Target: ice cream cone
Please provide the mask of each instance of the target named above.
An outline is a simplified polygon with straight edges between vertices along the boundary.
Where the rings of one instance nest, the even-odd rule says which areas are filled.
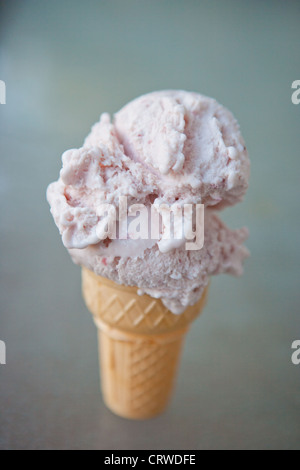
[[[137,288],[119,285],[105,278],[99,277],[84,267],[82,271],[83,291],[83,296],[98,328],[101,371],[101,380],[103,396],[106,404],[113,412],[120,416],[132,419],[143,419],[150,418],[162,412],[166,406],[172,392],[182,345],[190,324],[201,312],[205,304],[207,296],[207,287],[197,305],[188,307],[182,315],[176,315],[170,312],[159,299],[155,299],[147,295],[138,295]]]

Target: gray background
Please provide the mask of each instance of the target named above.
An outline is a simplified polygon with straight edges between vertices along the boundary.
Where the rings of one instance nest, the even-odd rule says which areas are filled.
[[[300,77],[300,3],[291,1],[139,1],[12,0],[1,3],[0,52],[0,78],[7,84],[7,104],[0,106],[0,142],[1,298],[0,339],[7,343],[7,366],[0,366],[0,448],[7,449],[300,449],[300,367],[291,363],[291,343],[300,337],[299,300],[299,187],[300,107],[291,103],[291,83]],[[239,280],[224,275],[213,280],[209,302],[202,318],[196,322],[189,335],[173,400],[165,414],[148,422],[130,422],[114,416],[103,405],[99,391],[96,330],[80,296],[80,269],[73,265],[61,242],[45,199],[46,184],[58,178],[62,151],[79,145],[102,111],[114,112],[131,99],[143,93],[166,88],[194,90],[214,97],[233,111],[240,123],[252,160],[251,186],[244,203],[223,213],[222,218],[233,227],[248,225],[252,233],[247,244],[252,254],[245,267],[245,275]]]

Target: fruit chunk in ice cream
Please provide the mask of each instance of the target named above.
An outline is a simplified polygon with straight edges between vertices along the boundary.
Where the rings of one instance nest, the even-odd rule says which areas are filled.
[[[215,211],[234,204],[242,200],[248,186],[249,170],[249,161],[245,145],[237,123],[231,113],[214,100],[195,93],[180,91],[161,91],[142,96],[128,104],[115,115],[112,123],[109,115],[105,113],[86,139],[82,148],[69,150],[63,154],[63,165],[59,180],[49,186],[47,194],[53,216],[62,236],[63,242],[75,263],[88,267],[97,274],[121,284],[136,286],[143,292],[160,299],[174,313],[182,313],[188,305],[194,305],[201,296],[211,275],[226,272],[237,275],[242,274],[242,262],[249,254],[243,243],[247,236],[247,229],[232,231],[221,222]],[[120,197],[126,197],[128,206],[138,203],[150,208],[152,204],[176,204],[181,207],[185,204],[203,204],[205,208],[205,223],[204,246],[201,250],[187,251],[183,244],[162,245],[163,228],[158,239],[139,240],[103,239],[109,214],[105,219],[99,211],[100,204],[110,204],[116,209],[111,216],[118,212]]]

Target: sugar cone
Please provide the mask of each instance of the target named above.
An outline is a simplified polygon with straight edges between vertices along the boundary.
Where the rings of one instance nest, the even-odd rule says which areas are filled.
[[[175,315],[168,310],[159,299],[155,299],[147,295],[138,296],[136,287],[131,287],[119,285],[105,278],[99,277],[84,267],[82,271],[83,291],[83,296],[98,328],[101,371],[101,380],[103,396],[106,405],[115,413],[120,416],[132,419],[143,419],[150,418],[162,412],[168,403],[172,391],[183,340],[190,324],[201,312],[205,304],[207,296],[207,288],[197,304],[187,308],[183,314]]]

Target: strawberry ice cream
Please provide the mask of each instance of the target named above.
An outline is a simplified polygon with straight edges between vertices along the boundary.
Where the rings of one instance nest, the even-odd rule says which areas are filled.
[[[236,275],[242,274],[242,262],[249,254],[243,243],[248,234],[247,229],[232,231],[221,222],[215,211],[241,201],[247,189],[249,174],[249,161],[245,145],[237,123],[231,113],[214,100],[195,93],[180,91],[162,91],[145,95],[128,104],[115,115],[112,123],[109,114],[103,114],[86,139],[82,148],[69,150],[63,154],[63,165],[59,180],[48,187],[47,196],[54,219],[61,233],[63,242],[75,263],[85,266],[99,275],[128,286],[137,286],[141,292],[160,299],[174,313],[179,314],[199,300],[212,275],[226,272]],[[127,204],[142,204],[148,208],[162,204],[176,205],[180,208],[187,204],[204,204],[204,247],[198,250],[188,251],[180,240],[176,243],[163,240],[164,222],[160,228],[158,236],[145,239],[124,239],[107,232],[110,219],[120,212],[120,199],[126,197]],[[105,218],[100,210],[102,204],[111,204]]]

